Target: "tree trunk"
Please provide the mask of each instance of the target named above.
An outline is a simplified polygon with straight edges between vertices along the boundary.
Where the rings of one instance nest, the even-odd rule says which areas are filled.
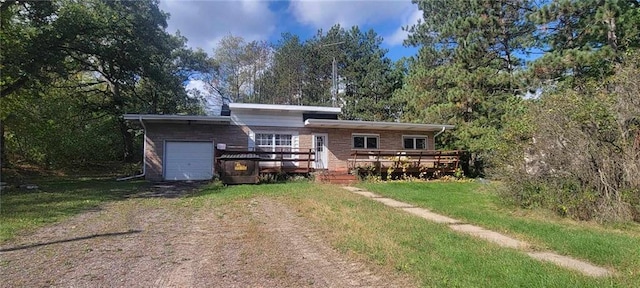
[[[128,126],[124,119],[118,117],[118,123],[122,138],[123,144],[123,158],[124,162],[133,162],[134,158],[133,147],[134,146],[133,139],[134,138],[132,134],[129,130]]]
[[[7,166],[6,157],[5,140],[4,133],[4,124],[0,119],[0,168],[6,167]]]
[[[125,120],[121,118],[122,108],[126,104],[122,97],[120,87],[117,82],[108,80],[109,87],[112,93],[113,100],[113,104],[114,108],[112,112],[116,118],[118,122],[118,127],[120,131],[123,143],[122,149],[124,162],[132,162],[134,158],[133,149],[133,137]]]

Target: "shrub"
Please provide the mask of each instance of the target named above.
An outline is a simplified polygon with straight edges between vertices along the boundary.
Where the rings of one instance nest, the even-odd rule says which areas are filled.
[[[514,116],[503,132],[504,145],[500,148],[502,165],[499,173],[505,181],[509,190],[503,194],[522,207],[544,207],[573,218],[585,220],[595,219],[599,221],[621,221],[638,220],[638,209],[640,201],[640,114],[640,73],[635,60],[625,67],[621,67],[616,75],[604,83],[588,83],[576,89],[553,91],[539,99],[530,101],[527,111],[519,118]]]

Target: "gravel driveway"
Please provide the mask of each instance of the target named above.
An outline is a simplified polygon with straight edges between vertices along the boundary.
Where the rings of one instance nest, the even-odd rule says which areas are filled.
[[[137,198],[112,203],[55,225],[46,227],[28,235],[24,235],[0,246],[0,287],[39,287],[43,286],[82,287],[295,287],[307,286],[330,287],[407,287],[415,284],[355,260],[332,249],[316,230],[287,206],[271,198],[254,198],[220,206],[209,203],[195,205],[187,199],[173,198]]]

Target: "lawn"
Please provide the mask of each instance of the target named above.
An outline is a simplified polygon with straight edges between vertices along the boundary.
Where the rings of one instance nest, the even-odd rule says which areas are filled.
[[[153,205],[177,205],[191,209],[214,208],[223,205],[246,205],[256,197],[266,197],[284,203],[304,219],[338,251],[387,271],[410,277],[427,287],[633,287],[640,283],[640,235],[637,225],[628,225],[623,228],[608,227],[590,223],[582,223],[502,206],[490,186],[471,183],[395,183],[361,184],[363,188],[489,228],[501,231],[531,242],[539,247],[585,259],[615,269],[617,276],[601,279],[594,279],[550,264],[537,261],[516,250],[501,248],[488,242],[453,232],[445,225],[432,223],[339,188],[338,186],[300,182],[285,184],[225,186],[217,184],[206,185],[199,193],[178,199],[157,200]],[[118,182],[100,179],[72,180],[56,179],[40,182],[41,188],[39,192],[16,191],[3,194],[0,218],[2,222],[2,239],[8,239],[21,232],[62,220],[88,209],[113,201],[119,201],[144,186],[146,182]],[[144,201],[139,199],[129,199],[125,201]]]
[[[596,223],[580,222],[555,216],[548,211],[519,209],[503,203],[496,192],[496,184],[489,185],[476,183],[416,182],[388,182],[386,183],[362,183],[361,187],[373,192],[429,209],[433,211],[511,235],[534,244],[537,248],[554,250],[558,253],[584,259],[603,266],[614,268],[621,279],[627,278],[634,287],[640,282],[640,225],[632,223],[621,225],[601,225]]]
[[[453,232],[444,225],[431,223],[368,199],[345,191],[337,186],[299,183],[219,188],[204,189],[201,195],[189,200],[198,203],[205,200],[243,201],[252,197],[272,197],[287,204],[321,231],[336,249],[357,258],[414,278],[425,287],[631,287],[638,283],[638,267],[633,267],[628,264],[610,265],[620,273],[612,278],[595,279],[546,263],[533,260],[523,253],[510,249],[501,248],[487,242]],[[491,197],[492,193],[482,190],[481,186],[470,183],[440,183],[452,191],[458,191],[461,202],[466,202],[463,195],[471,193],[480,193],[481,197]],[[583,229],[597,234],[609,229],[586,224]],[[385,187],[391,188],[400,183],[383,184],[365,184],[368,188]],[[634,254],[618,259],[623,263],[635,263]],[[634,249],[634,242],[622,244],[619,249]],[[589,239],[578,239],[585,245],[590,245]],[[557,225],[561,227],[565,220],[555,219]],[[637,241],[637,237],[630,235],[626,239]],[[433,184],[414,184],[422,188]],[[581,223],[574,223],[576,227],[581,227]],[[617,233],[613,232],[609,236],[615,237]]]
[[[98,207],[101,203],[123,199],[127,195],[138,191],[139,187],[147,184],[143,181],[117,182],[110,178],[84,178],[62,177],[52,177],[33,182],[38,185],[38,190],[28,190],[20,188],[4,189],[0,197],[0,243],[15,237],[17,233],[29,231],[48,224],[57,222],[92,208]]]

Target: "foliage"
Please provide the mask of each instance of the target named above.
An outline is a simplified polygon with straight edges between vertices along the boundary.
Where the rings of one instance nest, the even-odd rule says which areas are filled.
[[[573,0],[571,1],[552,1],[547,5],[541,7],[530,16],[539,26],[537,37],[541,49],[545,51],[544,55],[533,63],[532,70],[537,78],[551,83],[560,82],[566,82],[570,85],[577,85],[588,79],[597,79],[612,74],[615,63],[622,61],[625,51],[640,48],[640,2],[632,0]]]
[[[81,1],[60,0],[56,1],[8,1],[1,3],[2,23],[0,37],[2,48],[0,71],[2,88],[0,114],[6,135],[12,137],[6,140],[8,152],[34,163],[58,166],[64,163],[68,164],[89,159],[100,160],[104,159],[133,161],[136,149],[133,131],[122,118],[123,113],[202,113],[200,99],[188,97],[183,86],[191,71],[203,69],[204,52],[185,48],[186,39],[178,35],[170,35],[165,31],[167,15],[158,8],[158,2],[153,0],[137,1],[111,1],[99,0]],[[27,111],[33,105],[35,111]],[[50,141],[59,137],[60,141]]]
[[[392,92],[402,87],[403,73],[397,71],[389,59],[385,57],[387,50],[381,48],[382,40],[372,29],[363,33],[357,26],[344,33],[345,43],[340,45],[346,55],[345,61],[340,70],[339,74],[344,86],[344,92],[339,95],[342,105],[343,117],[347,119],[354,119],[374,121],[387,121],[396,119],[399,108],[392,100]]]
[[[242,37],[230,35],[221,39],[213,52],[213,57],[209,60],[213,69],[209,71],[209,75],[206,80],[209,88],[213,94],[221,97],[224,102],[243,102],[254,97],[260,91],[259,80],[266,69],[270,59],[271,54],[271,50],[268,44],[263,41],[254,41],[246,43]]]
[[[524,207],[543,206],[574,218],[622,221],[638,218],[638,183],[634,175],[638,175],[637,120],[637,70],[640,17],[640,3],[636,1],[589,0],[585,1],[548,1],[537,3],[530,1],[442,1],[420,0],[415,2],[423,13],[422,23],[406,28],[410,34],[405,43],[422,47],[412,64],[403,88],[393,95],[397,100],[406,103],[403,119],[430,123],[439,122],[456,125],[455,133],[446,133],[438,140],[447,147],[467,150],[469,165],[464,167],[467,175],[481,175],[487,172],[506,180],[510,197]],[[522,57],[540,51],[542,56],[526,64]]]
[[[525,132],[531,136],[509,147],[515,152],[505,158],[504,169],[511,196],[522,206],[539,206],[548,207],[568,216],[580,219],[597,219],[603,221],[619,221],[640,220],[639,215],[640,182],[637,177],[640,173],[640,106],[638,90],[640,75],[638,68],[639,55],[633,54],[604,83],[590,82],[580,88],[580,92],[573,90],[565,90],[543,96],[532,104],[525,117],[532,127]]]
[[[16,164],[23,163],[34,164],[42,167],[56,169],[78,166],[85,167],[100,162],[105,162],[117,159],[122,155],[122,138],[118,137],[119,133],[117,119],[99,112],[91,113],[83,109],[85,104],[91,96],[68,88],[51,89],[47,92],[40,92],[36,91],[23,95],[16,94],[2,99],[0,103],[6,107],[11,107],[11,112],[2,123],[8,127],[5,136],[5,147],[9,152],[8,163]]]
[[[274,49],[273,61],[261,80],[261,90],[254,100],[262,103],[316,105],[325,106],[337,105],[342,107],[343,118],[380,121],[397,119],[398,104],[391,98],[393,91],[401,87],[404,74],[403,64],[395,66],[385,55],[388,51],[382,48],[382,38],[372,30],[364,32],[355,26],[347,30],[336,24],[327,31],[319,30],[314,37],[304,42],[294,35],[284,34]],[[335,61],[337,72],[337,88],[332,86],[332,66]]]
[[[523,207],[546,207],[560,214],[579,219],[596,219],[600,221],[639,221],[640,185],[637,179],[639,158],[638,116],[640,112],[638,100],[638,28],[640,24],[640,4],[636,1],[555,1],[541,7],[530,16],[539,26],[537,38],[545,54],[531,64],[531,76],[529,81],[540,83],[541,98],[530,100],[524,108],[511,113],[501,134],[502,144],[498,149],[501,174],[509,185],[505,195]]]
[[[502,118],[507,112],[520,105],[521,96],[528,91],[522,79],[524,62],[520,57],[533,42],[531,35],[535,27],[526,17],[532,7],[529,1],[438,1],[424,0],[415,2],[423,13],[422,23],[407,28],[410,34],[406,44],[421,46],[419,54],[411,67],[404,87],[396,93],[395,97],[406,105],[403,111],[403,120],[431,123],[456,124],[455,132],[438,139],[446,148],[467,150],[471,152],[465,170],[472,175],[483,175],[485,166],[490,165],[493,148],[498,144],[497,135],[503,124]]]
[[[304,44],[298,36],[288,33],[284,33],[278,43],[274,44],[272,62],[268,69],[260,80],[260,86],[263,88],[252,101],[258,103],[280,104],[301,105],[303,99],[308,98],[303,96],[304,80],[306,72],[305,64],[306,58],[306,48]]]

